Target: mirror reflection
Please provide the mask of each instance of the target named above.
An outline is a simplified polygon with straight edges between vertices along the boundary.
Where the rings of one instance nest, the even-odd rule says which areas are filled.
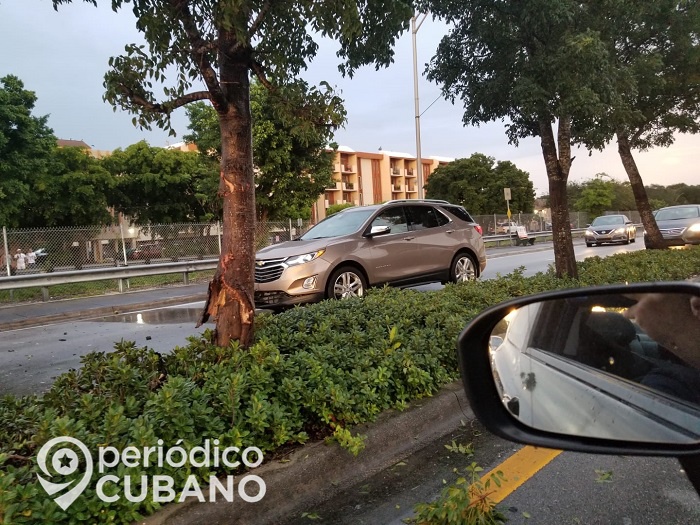
[[[695,443],[700,440],[700,297],[681,293],[642,294],[582,296],[539,302],[513,310],[494,328],[490,340],[490,357],[495,380],[503,402],[510,412],[524,424],[541,430],[592,437],[648,442]]]

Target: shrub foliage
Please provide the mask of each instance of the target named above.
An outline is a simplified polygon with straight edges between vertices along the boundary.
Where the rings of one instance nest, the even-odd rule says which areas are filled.
[[[43,444],[56,436],[72,436],[82,441],[91,452],[100,447],[154,446],[160,438],[166,448],[178,442],[186,449],[201,445],[203,439],[218,439],[222,446],[258,446],[269,457],[310,440],[332,439],[356,455],[363,448],[362,436],[352,434],[353,425],[372,421],[384,410],[405,408],[410,401],[435,394],[442,386],[458,378],[455,343],[462,328],[482,310],[503,300],[548,290],[619,282],[677,280],[697,275],[700,264],[700,249],[680,251],[645,251],[580,262],[578,281],[557,279],[552,272],[524,278],[522,269],[497,279],[449,286],[431,293],[387,288],[373,290],[362,299],[324,302],[274,315],[260,315],[253,345],[246,351],[233,344],[225,349],[212,345],[210,333],[164,355],[128,342],[117,343],[113,352],[87,354],[80,368],[59,376],[50,390],[42,396],[0,398],[0,523],[129,523],[155,511],[159,505],[146,498],[142,503],[99,501],[93,484],[64,512],[46,494],[37,479],[36,454]],[[119,476],[170,475],[180,489],[190,473],[205,481],[214,473],[205,468],[120,467]]]

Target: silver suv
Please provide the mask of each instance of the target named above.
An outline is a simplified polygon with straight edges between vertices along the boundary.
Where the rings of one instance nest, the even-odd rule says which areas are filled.
[[[255,272],[255,302],[257,307],[276,309],[296,304],[315,302],[327,298],[343,298],[363,295],[367,287],[388,284],[402,286],[431,282],[460,282],[478,278],[487,264],[481,228],[463,207],[443,201],[427,200],[391,201],[378,205],[347,208],[323,220],[298,239],[266,247],[257,252]]]

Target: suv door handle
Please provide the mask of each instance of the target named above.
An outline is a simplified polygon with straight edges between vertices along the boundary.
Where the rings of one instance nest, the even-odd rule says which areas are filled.
[[[410,237],[404,237],[404,240],[410,241],[414,239],[416,237],[412,236]]]
[[[455,230],[453,229],[449,230],[448,230],[445,232],[449,234],[454,233]]]

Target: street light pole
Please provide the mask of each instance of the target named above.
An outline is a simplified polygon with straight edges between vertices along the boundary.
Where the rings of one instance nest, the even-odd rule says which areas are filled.
[[[423,14],[421,20],[417,24],[417,17],[415,14],[411,20],[412,43],[413,53],[414,96],[415,118],[416,150],[417,172],[416,170],[418,191],[418,198],[421,199],[424,197],[422,168],[421,147],[420,128],[420,112],[418,88],[417,50],[416,37],[417,32],[428,14]]]

